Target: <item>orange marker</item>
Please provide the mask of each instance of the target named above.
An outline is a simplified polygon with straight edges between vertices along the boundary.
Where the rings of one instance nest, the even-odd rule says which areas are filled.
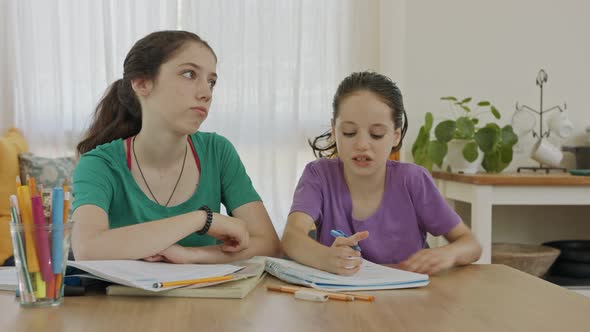
[[[30,192],[30,196],[36,196],[37,194],[36,183],[34,177],[30,177],[27,175],[28,180],[28,184]]]
[[[56,298],[60,296],[62,291],[61,289],[63,282],[62,275],[61,273],[59,274],[55,274],[55,292]]]

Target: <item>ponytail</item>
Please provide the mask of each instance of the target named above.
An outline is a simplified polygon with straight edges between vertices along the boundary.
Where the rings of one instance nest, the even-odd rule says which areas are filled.
[[[138,100],[131,88],[130,80],[126,79],[119,79],[111,85],[97,106],[95,110],[93,122],[86,133],[84,138],[77,146],[78,153],[81,155],[93,149],[99,145],[110,142],[117,139],[130,137],[137,134],[141,128],[141,108]]]

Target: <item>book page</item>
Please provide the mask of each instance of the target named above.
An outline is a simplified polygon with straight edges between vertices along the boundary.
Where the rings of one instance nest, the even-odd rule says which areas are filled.
[[[124,285],[143,289],[156,292],[177,288],[182,286],[159,288],[153,288],[153,283],[206,278],[226,275],[237,271],[243,268],[238,266],[221,264],[176,264],[157,262],[149,262],[133,260],[99,260],[97,261],[68,261],[68,265],[75,267],[110,281]]]

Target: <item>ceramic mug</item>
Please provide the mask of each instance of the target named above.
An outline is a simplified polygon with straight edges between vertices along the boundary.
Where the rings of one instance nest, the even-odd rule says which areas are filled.
[[[559,137],[564,138],[569,137],[572,133],[574,128],[573,124],[570,120],[565,112],[558,112],[553,115],[549,120],[549,129],[557,134]]]
[[[535,144],[532,150],[531,158],[537,161],[543,165],[554,167],[559,167],[563,157],[563,153],[559,148],[552,144],[548,141],[543,139],[539,139]]]

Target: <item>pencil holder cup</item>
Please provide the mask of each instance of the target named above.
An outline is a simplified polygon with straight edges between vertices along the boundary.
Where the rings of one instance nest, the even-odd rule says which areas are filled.
[[[11,222],[10,227],[18,284],[17,293],[19,297],[21,306],[29,307],[56,306],[63,302],[63,291],[64,277],[70,246],[70,236],[73,223],[69,222],[64,224],[24,224]]]

